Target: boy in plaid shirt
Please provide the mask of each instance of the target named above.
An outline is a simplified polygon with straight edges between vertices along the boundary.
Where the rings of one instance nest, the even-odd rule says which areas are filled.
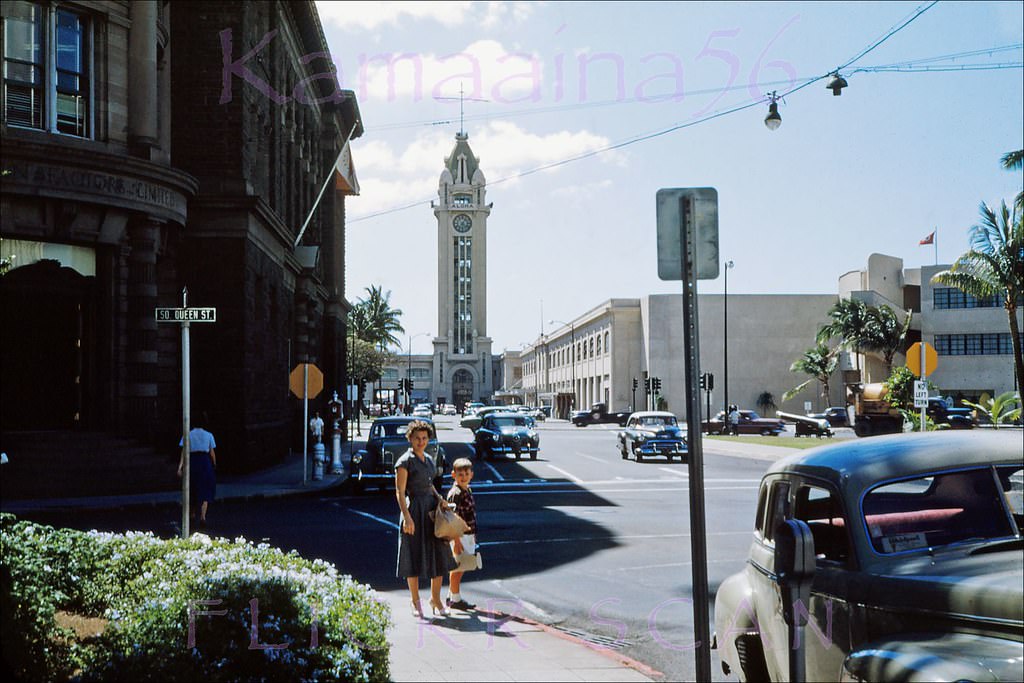
[[[476,551],[476,536],[477,528],[476,521],[475,502],[472,491],[469,485],[473,477],[473,464],[468,458],[459,458],[453,464],[453,475],[454,483],[447,495],[447,501],[455,506],[455,512],[467,523],[468,531],[463,536],[452,541],[452,548],[456,559],[463,554],[473,555]],[[462,610],[473,610],[475,605],[463,599],[460,593],[460,584],[464,572],[457,570],[450,572],[450,585],[447,603],[450,608]]]

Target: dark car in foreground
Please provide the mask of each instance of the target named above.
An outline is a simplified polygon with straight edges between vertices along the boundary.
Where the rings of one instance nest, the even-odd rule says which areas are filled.
[[[516,412],[493,412],[485,415],[475,433],[474,440],[477,458],[490,457],[500,454],[513,454],[517,460],[525,454],[535,461],[538,455],[540,436],[536,430],[533,418]]]
[[[755,434],[777,436],[785,430],[785,424],[781,419],[773,418],[764,418],[754,411],[748,410],[739,410],[739,421],[736,427],[736,432],[740,434]],[[712,419],[702,423],[702,432],[716,434],[725,434],[725,414],[722,410]]]
[[[365,448],[354,454],[351,463],[351,476],[354,492],[361,493],[369,483],[376,483],[380,488],[384,488],[394,482],[395,473],[394,462],[409,449],[409,442],[406,437],[407,425],[414,420],[428,423],[433,430],[426,452],[434,458],[438,466],[438,475],[443,475],[448,469],[444,451],[437,440],[432,420],[409,416],[396,416],[377,418],[370,427]]]
[[[677,455],[683,462],[687,453],[686,431],[680,428],[677,418],[673,413],[662,411],[641,411],[632,414],[623,429],[617,433],[617,440],[622,458],[627,460],[631,454],[638,462],[642,462],[644,457],[657,456],[664,456],[671,462]]]
[[[1024,467],[1019,433],[946,431],[884,436],[820,447],[789,456],[771,466],[760,485],[750,547],[745,567],[722,582],[715,599],[715,639],[724,672],[746,680],[791,681],[791,629],[786,620],[805,619],[803,653],[792,665],[804,664],[806,681],[1021,680],[1024,669]],[[796,593],[792,579],[807,582]]]

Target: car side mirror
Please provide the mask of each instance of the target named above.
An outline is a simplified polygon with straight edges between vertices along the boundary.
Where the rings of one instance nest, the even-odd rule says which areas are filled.
[[[809,526],[803,520],[789,519],[779,524],[775,531],[775,572],[781,598],[783,615],[787,624],[801,626],[805,625],[811,586],[815,570],[815,554],[813,537]],[[798,612],[796,608],[797,603],[805,608]]]

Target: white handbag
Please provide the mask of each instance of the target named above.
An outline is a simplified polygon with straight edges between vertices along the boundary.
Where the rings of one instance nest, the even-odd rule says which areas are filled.
[[[482,560],[482,556],[478,551],[473,554],[464,553],[457,556],[458,566],[454,571],[465,572],[481,569],[483,565]]]

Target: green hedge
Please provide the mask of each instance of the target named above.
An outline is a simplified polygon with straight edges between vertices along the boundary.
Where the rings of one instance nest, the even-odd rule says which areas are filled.
[[[162,540],[149,533],[116,534],[59,529],[23,521],[5,513],[0,519],[0,567],[2,571],[1,612],[4,667],[21,680],[191,680],[224,681],[265,680],[329,680],[382,681],[389,680],[387,630],[390,620],[389,608],[368,587],[342,575],[330,564],[238,538],[233,541],[196,535],[189,539]],[[99,618],[99,635],[78,634],[58,624],[55,614]],[[257,629],[253,630],[253,607],[257,612]],[[225,614],[201,614],[225,610]]]

